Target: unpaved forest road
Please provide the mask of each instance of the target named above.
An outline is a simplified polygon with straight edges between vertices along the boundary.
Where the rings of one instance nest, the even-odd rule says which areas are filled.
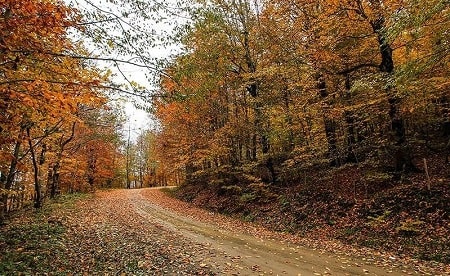
[[[380,262],[380,256],[367,256],[363,259],[351,257],[349,252],[333,253],[325,253],[320,250],[309,249],[286,240],[282,234],[273,233],[255,226],[195,208],[186,203],[170,198],[158,189],[142,189],[140,190],[119,190],[98,192],[93,199],[79,202],[76,213],[65,223],[72,225],[67,234],[66,248],[68,260],[77,260],[78,264],[76,274],[143,275],[409,275],[423,274],[395,264],[392,258]]]

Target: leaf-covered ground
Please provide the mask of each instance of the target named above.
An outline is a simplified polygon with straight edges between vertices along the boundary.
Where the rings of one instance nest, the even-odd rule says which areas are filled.
[[[246,222],[203,210],[170,197],[161,191],[153,189],[101,191],[91,196],[65,198],[47,205],[46,209],[36,213],[16,214],[7,224],[0,227],[0,275],[34,275],[38,274],[57,275],[250,275],[393,275],[414,274],[445,275],[450,272],[450,267],[397,258],[393,255],[369,249],[358,249],[333,240],[305,239],[295,235],[270,231],[254,223]]]
[[[107,274],[116,275],[146,275],[189,274],[198,275],[207,274],[208,270],[203,269],[195,260],[199,258],[206,252],[201,244],[193,244],[186,242],[173,232],[167,231],[160,225],[142,219],[133,209],[131,203],[127,198],[125,192],[103,192],[90,199],[78,201],[75,205],[53,205],[52,210],[46,210],[28,217],[20,216],[1,228],[0,248],[0,275],[29,274],[40,274],[63,275],[71,274],[82,275],[103,275]]]
[[[395,181],[389,173],[371,172],[369,168],[352,165],[332,170],[321,170],[302,172],[305,176],[299,184],[287,186],[261,183],[246,183],[246,178],[251,179],[243,172],[215,172],[213,177],[222,176],[221,180],[210,181],[207,174],[197,174],[190,184],[183,185],[175,192],[175,196],[203,208],[253,222],[275,231],[289,233],[323,244],[324,240],[336,240],[348,245],[387,253],[394,258],[412,263],[424,263],[447,271],[450,263],[450,177],[447,164],[440,159],[429,160],[431,175],[429,183],[422,170]],[[430,182],[430,190],[426,187]]]

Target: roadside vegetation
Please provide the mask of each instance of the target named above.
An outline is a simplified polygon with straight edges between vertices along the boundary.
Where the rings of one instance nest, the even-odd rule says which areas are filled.
[[[298,185],[280,186],[263,183],[251,183],[244,180],[252,177],[242,172],[234,172],[230,174],[221,173],[224,178],[218,181],[215,172],[199,172],[190,182],[169,193],[174,196],[200,207],[264,226],[273,230],[321,240],[339,240],[344,243],[377,249],[407,258],[413,258],[445,264],[450,264],[450,223],[448,211],[450,207],[450,190],[448,172],[438,169],[442,162],[431,163],[439,173],[433,177],[433,184],[429,191],[423,173],[410,174],[401,182],[383,179],[373,179],[366,184],[361,181],[361,174],[367,171],[352,165],[328,171],[328,175],[317,169],[306,171],[303,180]]]
[[[68,229],[67,225],[62,223],[67,215],[76,208],[76,202],[92,198],[92,194],[81,194],[76,193],[61,196],[54,200],[50,200],[43,208],[35,210],[31,210],[24,209],[11,216],[0,229],[0,256],[0,274],[5,275],[10,275],[18,273],[31,274],[43,274],[52,271],[59,271],[54,265],[61,262],[68,266],[71,261],[65,257],[66,252],[65,237]]]

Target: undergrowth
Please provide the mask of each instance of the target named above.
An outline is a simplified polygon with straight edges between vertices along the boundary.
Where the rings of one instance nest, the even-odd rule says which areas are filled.
[[[49,200],[41,209],[34,210],[34,212],[18,213],[11,214],[8,222],[0,228],[0,275],[33,275],[46,273],[51,262],[58,258],[63,260],[65,251],[62,241],[66,232],[66,228],[60,215],[55,215],[58,211],[62,211],[75,208],[75,204],[78,200],[85,199],[93,195],[87,194],[75,193],[62,195],[53,200]]]

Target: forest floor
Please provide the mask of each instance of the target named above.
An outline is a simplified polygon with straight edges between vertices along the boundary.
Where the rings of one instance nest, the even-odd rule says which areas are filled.
[[[412,262],[428,262],[428,266],[447,267],[446,275],[450,275],[449,269],[450,263],[450,174],[449,165],[442,156],[428,156],[429,179],[420,163],[416,161],[417,171],[400,175],[379,168],[368,163],[360,164],[349,164],[336,168],[306,167],[300,170],[291,171],[278,169],[277,173],[279,181],[272,183],[264,182],[252,176],[263,167],[257,164],[250,170],[246,168],[238,168],[233,170],[229,168],[201,171],[195,174],[184,184],[172,192],[175,197],[207,210],[254,223],[276,232],[289,233],[296,237],[301,237],[312,242],[311,247],[324,246],[323,240],[335,240],[347,245],[386,253],[397,259]],[[290,177],[288,182],[285,177]]]
[[[417,275],[449,275],[450,267],[436,263],[420,262],[416,260],[406,259],[366,248],[357,248],[332,240],[310,240],[291,234],[270,231],[253,223],[245,222],[197,208],[191,204],[177,200],[156,189],[99,191],[93,195],[60,200],[46,205],[45,209],[35,213],[29,212],[12,217],[8,223],[0,227],[0,275],[44,275],[65,275],[69,274],[84,275]]]

